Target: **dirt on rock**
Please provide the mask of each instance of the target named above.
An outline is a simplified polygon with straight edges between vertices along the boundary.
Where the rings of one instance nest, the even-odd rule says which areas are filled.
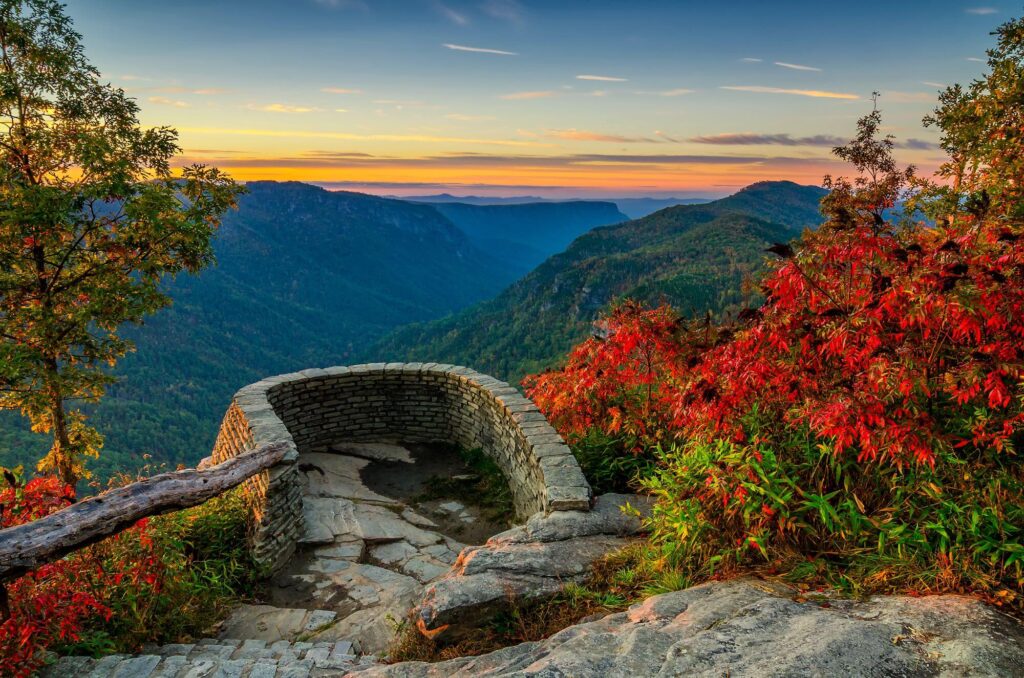
[[[410,452],[411,462],[393,459],[376,459],[360,470],[361,481],[369,490],[403,503],[418,515],[429,519],[432,524],[422,526],[469,545],[484,544],[488,538],[507,529],[511,524],[513,515],[497,516],[479,503],[474,487],[479,479],[478,473],[468,465],[456,446],[439,444],[406,443],[402,445]],[[345,454],[344,449],[335,447],[336,451]]]

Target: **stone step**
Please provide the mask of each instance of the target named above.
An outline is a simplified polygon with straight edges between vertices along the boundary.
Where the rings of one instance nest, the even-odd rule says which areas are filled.
[[[85,657],[62,657],[41,672],[42,678],[298,678],[341,675],[358,665],[373,663],[373,657],[358,658],[352,641],[324,642],[305,642],[217,639],[206,638],[194,643],[144,647],[140,655],[112,655],[97,659]]]

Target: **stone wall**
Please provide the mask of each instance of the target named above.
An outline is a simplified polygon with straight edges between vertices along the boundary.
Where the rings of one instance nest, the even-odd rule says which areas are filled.
[[[518,516],[523,519],[539,511],[590,510],[591,490],[568,447],[532,402],[506,383],[463,367],[425,363],[381,363],[310,370],[268,378],[239,390],[224,419],[213,453],[214,463],[259,445],[283,439],[294,447],[282,463],[246,482],[257,521],[254,552],[258,561],[274,571],[287,562],[303,532],[301,480],[296,461],[300,452],[314,450],[341,441],[454,442],[466,448],[480,448],[493,458],[508,478]]]

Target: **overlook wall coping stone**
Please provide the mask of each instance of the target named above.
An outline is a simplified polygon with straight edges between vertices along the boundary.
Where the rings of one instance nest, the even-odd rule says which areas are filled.
[[[255,515],[254,556],[259,564],[275,572],[288,561],[305,532],[302,502],[302,477],[296,463],[300,453],[320,449],[338,442],[452,442],[469,449],[480,448],[496,462],[509,481],[518,518],[524,520],[535,513],[564,510],[590,511],[592,491],[569,448],[533,402],[505,382],[464,367],[433,363],[375,363],[362,365],[316,368],[267,378],[238,390],[226,414],[213,450],[212,461],[218,463],[260,445],[283,440],[290,448],[281,462],[248,480],[245,485]]]

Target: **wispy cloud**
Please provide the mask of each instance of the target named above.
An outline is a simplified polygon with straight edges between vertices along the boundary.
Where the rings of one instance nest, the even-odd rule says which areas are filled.
[[[965,9],[966,13],[974,15],[990,15],[998,13],[997,9],[990,7],[973,7]]]
[[[984,59],[976,57],[968,57],[967,56],[966,61],[970,62],[983,63],[986,61]]]
[[[234,158],[218,163],[236,167],[357,167],[391,165],[398,167],[525,167],[636,166],[676,166],[685,165],[754,166],[762,168],[779,168],[809,166],[815,167],[837,164],[836,160],[829,158],[818,158],[752,155],[652,154],[618,154],[510,155],[468,152],[448,153],[410,157],[381,156],[361,153],[338,153],[330,151],[315,151],[294,156]]]
[[[158,96],[153,96],[148,98],[148,102],[160,105],[172,106],[179,108],[187,108],[191,106],[186,102],[177,100],[173,100],[166,97]]]
[[[269,104],[251,104],[247,107],[251,110],[266,112],[283,113],[304,113],[319,112],[324,109],[315,107],[277,103],[271,103]]]
[[[627,82],[628,79],[619,77],[598,75],[582,74],[584,75],[577,75],[576,79],[580,80],[610,82]]]
[[[126,81],[149,81],[153,79],[151,78],[137,75],[133,74],[125,74],[120,76],[119,75],[119,79]]]
[[[517,52],[508,51],[496,49],[467,46],[463,45],[449,43],[445,43],[441,45],[448,49],[458,51],[499,55],[508,56],[518,56]]]
[[[506,100],[527,100],[547,98],[557,96],[558,92],[547,90],[543,90],[541,91],[528,91],[518,92],[502,95],[499,98]]]
[[[312,0],[317,4],[321,6],[333,9],[357,9],[365,11],[369,11],[369,7],[364,0]]]
[[[910,150],[935,150],[939,148],[939,144],[921,139],[910,138],[904,141],[895,143],[895,147]]]
[[[463,14],[440,2],[436,2],[435,7],[439,13],[440,13],[451,22],[460,26],[465,26],[469,24],[469,19]]]
[[[689,141],[696,143],[716,145],[737,145],[741,146],[752,145],[810,146],[836,147],[845,143],[845,139],[831,135],[819,135],[800,137],[794,137],[787,133],[769,134],[747,133],[726,133],[722,134],[691,137]]]
[[[472,145],[521,146],[527,147],[531,146],[550,147],[551,144],[537,142],[501,139],[470,138],[428,135],[366,134],[303,130],[277,130],[253,128],[180,127],[179,131],[198,134],[285,138],[325,139],[351,141],[370,141],[439,143],[443,144],[460,143]]]
[[[802,71],[821,72],[822,69],[815,67],[779,61],[775,61],[774,65],[788,69]]]
[[[745,63],[760,63],[764,61],[760,58],[745,57],[738,60]]]
[[[445,118],[458,121],[467,122],[487,121],[496,119],[494,116],[482,115],[475,115],[456,113],[450,113],[445,115]]]
[[[492,17],[519,26],[525,25],[526,12],[523,6],[516,0],[486,0],[481,6],[482,11]]]
[[[724,133],[724,134],[690,137],[688,141],[701,144],[729,146],[754,146],[771,145],[795,147],[801,146],[822,147],[832,148],[846,143],[847,139],[837,136],[824,134],[800,137],[795,137],[787,133],[762,134],[758,133]],[[935,143],[919,139],[911,138],[904,141],[894,143],[897,148],[912,150],[933,150],[939,147]]]
[[[324,87],[319,91],[326,93],[345,95],[355,95],[362,94],[362,90],[356,89],[337,87]]]
[[[934,82],[930,81],[921,81],[923,85],[944,89],[948,86],[943,83]]]
[[[673,89],[656,91],[638,91],[634,94],[668,97],[674,97],[681,96],[693,93],[695,90],[684,88],[677,88]]]
[[[815,90],[793,89],[759,86],[723,86],[719,89],[734,91],[738,91],[758,93],[779,94],[793,95],[817,98],[825,98],[855,100],[861,98],[855,94],[825,91]]]

